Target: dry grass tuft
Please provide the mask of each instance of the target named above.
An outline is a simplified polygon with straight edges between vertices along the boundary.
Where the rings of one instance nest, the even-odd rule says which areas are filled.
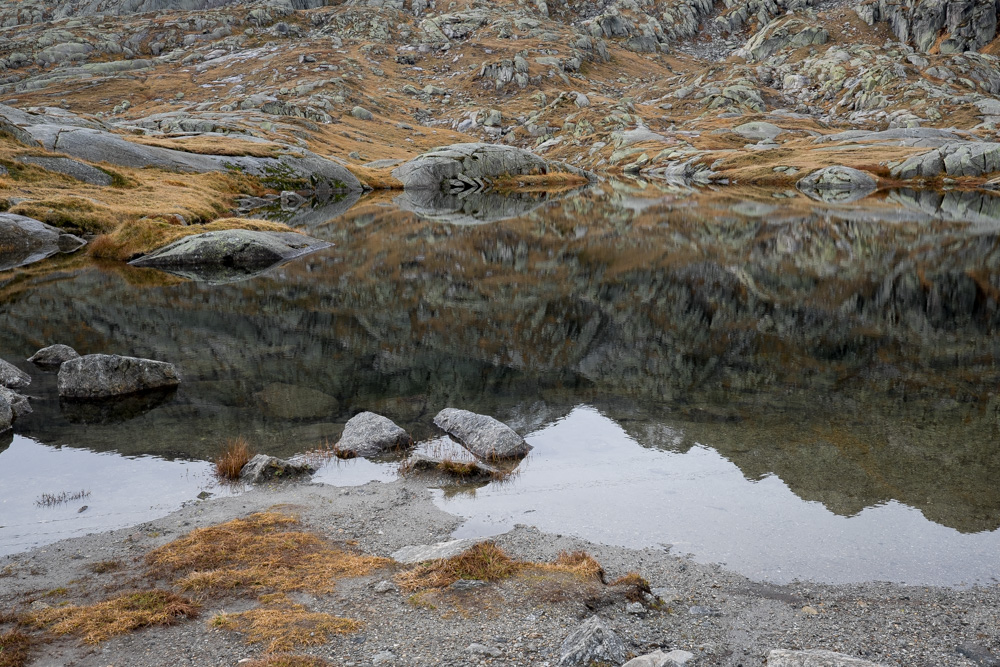
[[[643,577],[635,572],[630,572],[608,584],[613,587],[622,587],[626,588],[625,595],[628,600],[634,602],[643,600],[644,594],[651,594],[651,588],[649,582]]]
[[[538,567],[544,570],[569,573],[582,579],[595,579],[604,580],[604,569],[597,560],[583,550],[570,553],[561,552],[552,564],[542,564]]]
[[[443,588],[461,579],[495,581],[513,576],[527,564],[513,560],[492,542],[482,542],[451,558],[435,560],[399,574],[395,580],[402,590],[410,592],[426,588]]]
[[[308,590],[317,593],[331,593],[337,576],[361,576],[390,563],[389,559],[354,554],[330,547],[315,534],[290,530],[299,524],[296,518],[272,512],[254,514],[244,519],[236,519],[219,525],[196,529],[186,536],[156,549],[146,556],[147,563],[156,571],[182,576],[176,584],[183,590],[203,592],[248,590],[255,594]]]
[[[32,615],[31,620],[35,626],[47,628],[57,635],[73,634],[81,636],[87,644],[97,644],[111,637],[154,625],[170,625],[182,619],[197,617],[198,605],[184,597],[168,591],[158,590],[149,590],[125,594],[109,600],[86,606],[70,606],[49,608]]]
[[[213,627],[245,633],[248,643],[267,643],[267,652],[287,651],[300,646],[312,646],[326,643],[331,635],[345,634],[357,631],[362,626],[358,621],[334,616],[324,613],[310,612],[300,605],[288,607],[268,608],[257,609],[233,614],[221,614],[214,617],[209,623]]]
[[[182,225],[177,222],[160,218],[143,218],[135,221],[123,223],[115,231],[98,237],[89,244],[88,251],[95,258],[123,261],[127,261],[157,249],[181,238],[210,231],[229,229],[246,229],[260,231],[290,232],[294,230],[284,224],[258,220],[235,218],[224,218],[202,225]]]
[[[92,563],[88,569],[95,574],[101,574],[118,571],[124,568],[125,564],[119,560],[106,560]]]
[[[31,637],[23,632],[15,629],[0,635],[0,667],[23,667],[27,665],[31,647]]]
[[[283,654],[277,654],[244,663],[242,663],[243,667],[326,667],[333,664],[322,658],[316,656]]]
[[[452,476],[460,478],[466,478],[479,474],[479,468],[475,462],[460,461],[449,459],[444,459],[437,465],[438,469]]]
[[[229,480],[238,480],[242,469],[253,457],[254,453],[248,441],[242,435],[228,440],[222,451],[214,460],[216,474],[220,479]]]
[[[358,457],[354,451],[339,448],[339,442],[331,444],[329,440],[325,440],[323,444],[315,448],[306,451],[303,455],[306,460],[312,464],[318,467],[333,459],[348,460]]]

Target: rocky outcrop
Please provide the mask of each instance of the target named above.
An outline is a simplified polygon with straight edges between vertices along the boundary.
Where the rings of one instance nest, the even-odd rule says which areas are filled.
[[[43,367],[56,367],[67,361],[77,358],[80,356],[72,347],[61,344],[55,344],[38,350],[35,354],[28,358],[27,361]]]
[[[325,247],[329,247],[330,243],[292,232],[273,232],[233,229],[207,232],[182,238],[149,254],[129,262],[132,266],[158,268],[185,275],[184,270],[218,266],[226,276],[239,275],[243,272],[264,269]],[[189,277],[203,277],[202,273]]]
[[[338,454],[366,457],[379,455],[385,452],[411,446],[414,442],[407,432],[386,417],[368,411],[357,414],[346,423],[342,436],[336,446]]]
[[[43,156],[25,156],[17,159],[20,163],[38,166],[48,171],[59,173],[88,184],[102,186],[110,186],[113,180],[110,174],[91,165],[67,158]]]
[[[591,617],[573,631],[564,641],[560,649],[560,657],[558,665],[565,666],[584,666],[596,663],[605,664],[621,665],[626,661],[627,651],[623,641],[596,615]]]
[[[58,392],[60,397],[78,399],[97,399],[174,387],[180,383],[180,378],[173,364],[153,360],[116,355],[92,354],[69,360],[61,364],[58,376]]]
[[[263,454],[257,454],[241,469],[239,480],[245,483],[258,483],[275,480],[288,480],[314,473],[316,469],[308,463],[294,462]]]
[[[854,201],[870,194],[877,189],[877,180],[867,172],[843,166],[831,166],[816,171],[800,179],[797,183],[797,188],[804,193],[813,198],[822,201]]]
[[[524,439],[508,426],[491,417],[453,408],[444,408],[435,417],[433,423],[457,439],[465,447],[476,456],[486,461],[518,458],[527,455],[532,448]]]
[[[401,181],[407,190],[438,190],[451,188],[453,181],[458,181],[470,190],[485,189],[493,179],[504,176],[511,176],[550,172],[551,168],[547,161],[531,152],[514,147],[482,143],[467,143],[447,146],[425,153],[394,169],[391,175]]]
[[[959,141],[948,143],[935,150],[909,158],[891,169],[890,173],[895,178],[903,179],[926,178],[933,178],[944,175],[952,177],[979,177],[1000,171],[1000,143]]]
[[[884,667],[883,665],[843,654],[825,650],[814,649],[800,650],[775,649],[768,654],[767,667]]]
[[[13,418],[16,419],[31,413],[32,411],[28,398],[4,386],[0,386],[0,400],[6,401],[10,406],[13,412]]]
[[[747,42],[736,54],[751,62],[760,61],[783,49],[825,44],[829,38],[829,32],[824,28],[810,24],[798,17],[788,17],[774,20],[752,36]]]
[[[997,34],[998,16],[998,4],[993,0],[951,0],[947,2],[940,0],[868,0],[855,7],[856,13],[869,25],[885,21],[899,40],[915,47],[925,53],[929,53],[936,47],[940,54],[951,54],[978,50],[991,42]]]
[[[87,244],[83,239],[29,217],[7,213],[0,213],[0,271],[30,264],[61,252],[71,252]]]
[[[12,389],[23,389],[30,385],[31,379],[29,375],[12,364],[0,358],[0,385]]]

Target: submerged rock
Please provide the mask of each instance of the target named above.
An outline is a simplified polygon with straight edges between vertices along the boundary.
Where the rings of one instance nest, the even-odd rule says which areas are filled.
[[[767,667],[885,667],[877,663],[826,650],[813,649],[800,651],[783,649],[775,649],[768,654]]]
[[[83,239],[29,217],[7,213],[0,213],[0,271],[6,270],[34,263],[60,252],[71,252],[87,244]]]
[[[184,269],[214,268],[225,269],[224,274],[264,269],[316,250],[330,246],[329,242],[321,241],[295,232],[273,232],[233,229],[207,232],[182,238],[130,262],[132,266],[158,268],[182,274]]]
[[[475,481],[486,480],[502,477],[504,472],[498,468],[491,466],[479,461],[457,461],[445,458],[437,457],[422,453],[418,453],[411,456],[405,463],[403,467],[405,472],[439,472],[461,480]]]
[[[0,359],[0,385],[12,389],[23,389],[30,385],[31,379],[29,375],[15,366],[4,360]]]
[[[564,641],[560,649],[559,665],[590,665],[594,663],[621,665],[626,661],[627,653],[624,643],[597,615],[591,617],[573,631]]]
[[[55,344],[39,350],[26,360],[37,365],[51,367],[58,366],[67,361],[81,357],[72,347],[62,344]]]
[[[304,475],[313,473],[316,469],[308,463],[294,462],[263,454],[257,454],[241,469],[240,480],[247,483],[259,483],[264,481],[290,479]]]
[[[173,387],[179,384],[180,378],[172,364],[160,361],[116,355],[91,354],[64,362],[60,368],[57,381],[59,396],[66,398],[91,399],[136,393],[156,389]]]
[[[380,415],[366,411],[356,415],[347,422],[340,440],[337,444],[338,452],[355,456],[367,457],[377,455],[389,450],[405,448],[413,444],[412,439],[408,433],[389,419]]]
[[[6,387],[0,386],[0,401],[6,401],[12,409],[13,415],[13,419],[19,418],[31,413],[32,411],[28,398]]]
[[[525,440],[508,426],[491,417],[464,410],[446,408],[438,413],[434,419],[434,423],[448,433],[456,438],[474,455],[485,460],[494,460],[524,457],[533,448]]]

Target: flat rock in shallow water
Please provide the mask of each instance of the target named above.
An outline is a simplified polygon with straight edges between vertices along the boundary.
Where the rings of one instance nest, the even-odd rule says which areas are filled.
[[[289,479],[313,473],[315,469],[310,464],[293,462],[262,454],[257,454],[241,469],[240,480],[247,483],[259,483],[264,481]]]
[[[626,661],[627,651],[621,639],[596,615],[586,620],[571,633],[564,641],[560,649],[560,656],[559,665],[590,665],[594,663],[621,665]]]
[[[185,237],[130,262],[132,266],[169,269],[187,267],[216,266],[251,269],[268,267],[330,245],[326,242],[293,232],[273,232],[233,229],[213,231]]]
[[[30,385],[31,379],[29,375],[15,366],[4,360],[0,359],[0,385],[12,389],[23,389]]]
[[[173,387],[179,384],[180,378],[172,364],[160,361],[115,355],[93,354],[69,360],[61,365],[57,382],[59,395],[64,398],[93,399],[136,393],[156,389]]]
[[[450,475],[458,479],[466,479],[472,481],[501,477],[504,473],[499,469],[478,461],[451,461],[447,459],[436,457],[421,453],[416,453],[407,460],[404,465],[406,471],[439,472]]]
[[[365,411],[356,415],[347,422],[340,440],[337,444],[338,451],[362,457],[374,456],[389,450],[405,448],[412,445],[412,439],[406,431],[384,416]]]
[[[0,271],[6,270],[34,263],[60,252],[71,252],[86,244],[83,239],[29,217],[7,213],[0,213]]]
[[[60,365],[66,361],[77,358],[80,356],[74,349],[69,346],[61,344],[56,344],[45,347],[39,350],[26,360],[37,365],[51,367]]]
[[[525,440],[508,426],[491,417],[464,410],[446,408],[437,414],[433,422],[448,433],[456,438],[474,455],[485,460],[494,460],[520,458],[526,455],[532,448]]]
[[[799,651],[783,649],[771,650],[768,656],[767,667],[885,667],[882,665],[843,654],[825,650],[815,649]]]

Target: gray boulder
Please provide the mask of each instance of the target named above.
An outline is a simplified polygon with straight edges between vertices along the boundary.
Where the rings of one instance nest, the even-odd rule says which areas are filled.
[[[6,402],[11,408],[13,415],[13,419],[19,418],[31,413],[32,411],[28,398],[0,385],[0,402]]]
[[[56,228],[29,217],[7,213],[0,213],[0,271],[6,270],[34,263],[60,252],[71,252],[85,245],[86,241],[71,234],[67,234]]]
[[[816,171],[800,179],[797,183],[797,188],[804,193],[813,198],[822,201],[853,201],[864,197],[877,190],[877,180],[866,172],[843,166],[830,166]]]
[[[1000,143],[959,141],[948,143],[935,150],[911,157],[891,169],[891,175],[898,179],[934,178],[943,174],[952,177],[978,177],[1000,171]]]
[[[525,440],[508,426],[491,417],[459,409],[447,408],[440,411],[433,420],[436,425],[459,440],[466,448],[476,456],[485,460],[496,460],[524,457],[532,448]]]
[[[12,407],[8,401],[0,394],[0,434],[10,429],[14,418],[14,415]]]
[[[467,538],[426,545],[412,545],[404,547],[391,554],[391,558],[402,564],[412,564],[450,558],[460,554],[483,540],[475,538]]]
[[[884,667],[883,665],[843,654],[825,650],[813,649],[800,651],[781,649],[769,651],[766,667]]]
[[[174,387],[179,384],[180,378],[174,366],[169,363],[146,359],[115,355],[93,354],[66,361],[60,367],[57,382],[59,396],[66,398],[95,399]]]
[[[39,166],[46,170],[66,175],[88,184],[102,186],[110,186],[113,178],[106,172],[81,162],[67,158],[39,156],[24,156],[17,158],[19,162]]]
[[[765,122],[750,122],[735,127],[732,131],[736,134],[746,139],[753,141],[772,140],[784,132],[783,129],[771,123]]]
[[[693,654],[689,652],[681,650],[675,650],[665,653],[660,649],[655,652],[634,658],[625,663],[624,667],[682,667],[694,658]]]
[[[246,483],[259,483],[272,480],[284,480],[314,473],[316,468],[306,463],[294,462],[263,454],[257,454],[241,469],[240,480]]]
[[[45,347],[39,350],[26,360],[39,366],[58,366],[65,362],[80,356],[74,349],[69,346],[61,344],[56,344]]]
[[[23,389],[30,385],[31,379],[29,375],[15,366],[4,360],[0,359],[0,385],[12,389]]]
[[[627,653],[625,646],[622,641],[596,614],[588,619],[571,633],[564,641],[560,649],[559,665],[585,665],[609,663],[616,665],[621,665],[626,661]]]
[[[403,183],[405,189],[421,189],[438,190],[456,180],[468,181],[470,189],[482,189],[490,179],[508,175],[523,175],[533,173],[548,173],[549,165],[544,159],[528,151],[514,147],[482,143],[464,143],[442,147],[421,155],[394,169],[392,175]]]
[[[201,234],[185,237],[130,262],[132,266],[158,268],[167,270],[211,266],[249,270],[266,268],[331,245],[327,242],[292,232],[272,232],[235,229],[206,232]]]
[[[752,36],[741,49],[737,50],[735,54],[751,62],[760,61],[783,49],[825,44],[829,38],[829,32],[824,28],[810,24],[797,17],[791,17],[787,19],[779,19],[772,21]]]
[[[340,440],[337,444],[338,451],[347,454],[364,457],[375,456],[386,451],[408,447],[413,444],[412,439],[406,431],[386,417],[370,412],[363,412],[354,416],[347,422]]]

